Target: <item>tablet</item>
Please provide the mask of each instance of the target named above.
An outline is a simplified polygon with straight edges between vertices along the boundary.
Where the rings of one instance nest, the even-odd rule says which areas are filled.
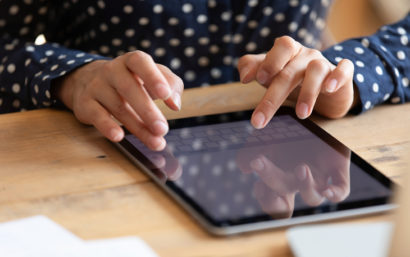
[[[133,135],[127,132],[124,139],[116,144],[139,168],[147,174],[209,232],[216,235],[227,235],[266,229],[381,212],[394,208],[390,202],[393,184],[389,179],[333,137],[308,119],[302,121],[296,117],[292,108],[282,106],[264,129],[254,129],[250,123],[251,111],[246,111],[179,119],[169,121],[170,131],[165,137],[167,144],[166,148],[160,152],[151,151]]]

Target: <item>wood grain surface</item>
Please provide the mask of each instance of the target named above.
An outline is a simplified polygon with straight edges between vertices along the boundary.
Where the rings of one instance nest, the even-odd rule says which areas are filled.
[[[210,236],[167,196],[146,176],[142,173],[107,140],[92,127],[80,124],[70,112],[50,109],[44,109],[19,113],[0,115],[0,222],[40,214],[46,215],[83,239],[106,238],[133,235],[140,236],[161,256],[292,256],[285,235],[285,228],[222,238]],[[317,116],[313,118],[318,124],[388,176],[399,182],[401,174],[408,172],[410,165],[410,104],[381,106],[359,116],[350,116],[337,120],[327,120]],[[257,85],[228,84],[214,87],[186,90],[183,96],[183,109],[179,113],[166,109],[162,103],[158,103],[168,118],[172,118],[253,108],[264,93],[264,89]],[[389,214],[351,219],[341,222],[369,222],[389,219]]]

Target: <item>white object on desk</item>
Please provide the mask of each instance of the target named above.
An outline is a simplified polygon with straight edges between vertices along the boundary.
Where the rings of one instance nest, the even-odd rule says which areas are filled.
[[[35,216],[32,217],[0,224],[0,255],[10,257],[27,257],[31,256],[52,257],[91,257],[95,256],[102,257],[115,257],[119,256],[124,257],[158,257],[153,251],[144,241],[137,237],[128,237],[109,239],[85,241],[79,238],[56,223],[44,216]]]
[[[334,224],[312,225],[302,226],[291,228],[287,231],[288,240],[295,257],[361,257],[365,256],[372,257],[386,257],[388,253],[393,226],[392,223],[383,222],[378,223],[354,224]]]
[[[41,216],[32,217],[23,219],[0,224],[0,252],[2,256],[14,257],[21,256],[36,256],[33,252],[50,247],[58,248],[66,245],[70,245],[72,246],[81,244],[83,241],[62,227],[46,217]]]

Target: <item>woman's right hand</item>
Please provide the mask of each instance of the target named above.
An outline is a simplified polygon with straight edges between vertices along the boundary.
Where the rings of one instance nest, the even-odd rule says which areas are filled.
[[[118,124],[114,121],[113,117],[122,123],[128,130],[142,141],[150,149],[158,151],[164,149],[166,144],[164,136],[168,131],[167,120],[152,100],[163,99],[168,107],[178,111],[181,107],[181,95],[184,87],[181,79],[165,66],[155,63],[151,56],[141,51],[127,53],[112,60],[100,60],[94,61],[79,68],[59,80],[53,85],[55,96],[61,100],[65,105],[73,111],[76,117],[80,122],[94,126],[107,138],[115,142],[121,141],[124,136],[124,132]]]

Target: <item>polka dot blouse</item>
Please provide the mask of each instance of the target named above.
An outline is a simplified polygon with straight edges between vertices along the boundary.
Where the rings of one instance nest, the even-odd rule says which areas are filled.
[[[320,38],[332,0],[183,0],[178,2],[170,0],[102,0],[89,1],[69,0],[58,1],[40,0],[0,0],[0,113],[62,105],[51,94],[51,80],[64,76],[80,66],[95,60],[112,58],[130,51],[141,50],[151,55],[156,62],[166,65],[184,80],[185,87],[205,86],[240,80],[236,67],[238,58],[245,54],[266,52],[271,48],[276,37],[289,35],[308,47],[321,48]],[[335,64],[344,57],[355,63],[355,82],[359,89],[362,106],[355,111],[360,112],[371,108],[375,105],[387,101],[398,103],[409,101],[410,55],[409,39],[410,35],[410,14],[401,21],[382,28],[373,36],[348,40],[323,51],[324,56]],[[48,43],[40,45],[33,44],[39,34],[45,34]]]

